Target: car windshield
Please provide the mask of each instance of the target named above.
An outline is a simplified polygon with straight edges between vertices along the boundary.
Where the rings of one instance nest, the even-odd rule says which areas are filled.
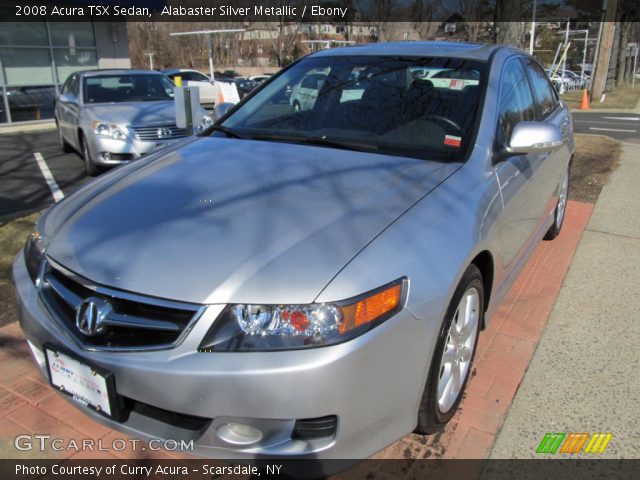
[[[174,86],[170,80],[163,75],[155,74],[123,74],[121,75],[101,75],[84,77],[84,100],[85,104],[106,103],[116,103],[127,102],[172,100]]]
[[[463,161],[467,148],[472,144],[486,68],[485,62],[453,58],[365,56],[340,56],[310,57],[302,60],[280,74],[221,123],[227,131],[232,130],[236,137],[317,145],[442,161]],[[417,71],[447,71],[446,78],[427,79],[416,76]],[[224,135],[219,127],[213,134]]]

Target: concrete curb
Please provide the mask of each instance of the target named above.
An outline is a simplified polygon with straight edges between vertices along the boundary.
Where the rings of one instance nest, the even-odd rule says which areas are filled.
[[[0,126],[0,135],[5,134],[26,133],[34,131],[38,131],[54,129],[56,128],[55,121],[52,120],[48,121],[44,121],[35,123],[13,124],[8,125]]]

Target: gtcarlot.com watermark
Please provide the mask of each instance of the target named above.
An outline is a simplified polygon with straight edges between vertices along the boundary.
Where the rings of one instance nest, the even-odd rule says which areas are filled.
[[[152,439],[147,442],[142,442],[141,440],[128,438],[116,438],[112,440],[95,439],[85,439],[79,440],[55,437],[49,434],[22,434],[14,437],[14,445],[17,450],[22,451],[70,451],[81,452],[104,451],[123,451],[127,450],[136,451],[143,451],[147,450],[156,451],[164,450],[171,451],[192,451],[194,448],[194,440]]]

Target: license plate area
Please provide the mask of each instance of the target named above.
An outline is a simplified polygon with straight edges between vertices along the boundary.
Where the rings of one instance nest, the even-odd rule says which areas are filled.
[[[75,354],[47,343],[44,347],[45,357],[50,384],[57,390],[72,398],[78,403],[97,412],[110,419],[118,420],[120,411],[115,392],[115,380],[112,373],[102,368],[97,367],[82,359],[78,358]]]

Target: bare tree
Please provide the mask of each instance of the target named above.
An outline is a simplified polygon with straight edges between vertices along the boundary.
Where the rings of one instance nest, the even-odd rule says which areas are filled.
[[[416,32],[417,32],[421,39],[429,39],[437,30],[438,26],[438,22],[433,22],[437,9],[436,3],[432,0],[414,0],[412,3],[410,13],[411,17],[414,21],[413,25]]]
[[[519,48],[523,48],[524,36],[524,25],[522,21],[522,16],[523,0],[497,0],[495,4],[494,17],[494,42],[498,44],[510,45]]]

